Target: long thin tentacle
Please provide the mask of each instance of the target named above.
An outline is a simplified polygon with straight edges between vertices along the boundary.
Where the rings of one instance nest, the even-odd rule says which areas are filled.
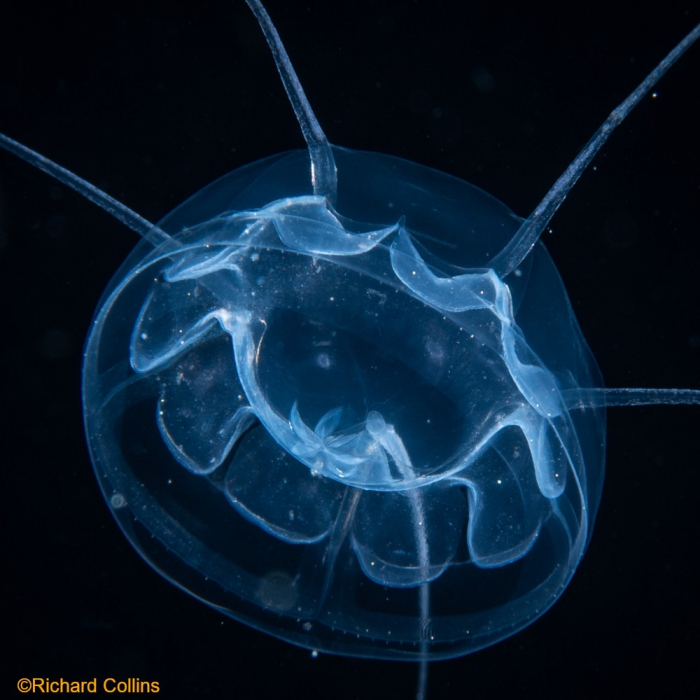
[[[60,181],[100,207],[139,234],[152,240],[155,246],[171,238],[168,235],[153,224],[120,202],[85,180],[33,150],[0,133],[0,146]]]
[[[258,20],[273,55],[276,65],[308,146],[311,163],[311,178],[314,194],[324,196],[334,205],[337,193],[337,170],[330,144],[317,119],[310,105],[277,31],[265,9],[258,0],[245,0]]]
[[[492,259],[489,265],[502,278],[519,266],[529,253],[552,218],[585,169],[600,150],[614,130],[669,69],[700,36],[700,23],[667,55],[645,79],[609,116],[584,147],[562,175],[558,179],[533,212],[524,222],[506,247]]]

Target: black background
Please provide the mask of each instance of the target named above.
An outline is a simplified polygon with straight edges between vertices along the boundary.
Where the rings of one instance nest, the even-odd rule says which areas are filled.
[[[80,399],[81,346],[101,291],[137,239],[135,234],[65,188],[4,152],[0,154],[0,271],[2,322],[1,457],[8,611],[3,632],[12,651],[4,657],[9,693],[19,677],[157,679],[164,697],[410,698],[415,693],[415,666],[312,655],[223,617],[166,582],[134,553],[104,506],[84,444]],[[500,3],[374,0],[277,2],[267,4],[322,126],[334,144],[397,155],[464,178],[493,194],[522,216],[530,212],[600,123],[700,18],[697,2],[568,3],[556,12],[532,2],[514,12]],[[243,2],[152,3],[28,2],[4,10],[0,32],[0,130],[81,175],[154,222],[213,179],[260,157],[304,145],[259,29]],[[697,585],[700,407],[611,409],[608,424],[608,476],[592,543],[569,588],[552,610],[527,630],[489,650],[432,666],[429,697],[613,697],[641,679],[649,696],[690,697],[697,693],[698,605]],[[562,274],[582,328],[610,386],[700,387],[700,324],[698,283],[700,215],[700,45],[685,56],[610,140],[554,219],[545,240]]]

